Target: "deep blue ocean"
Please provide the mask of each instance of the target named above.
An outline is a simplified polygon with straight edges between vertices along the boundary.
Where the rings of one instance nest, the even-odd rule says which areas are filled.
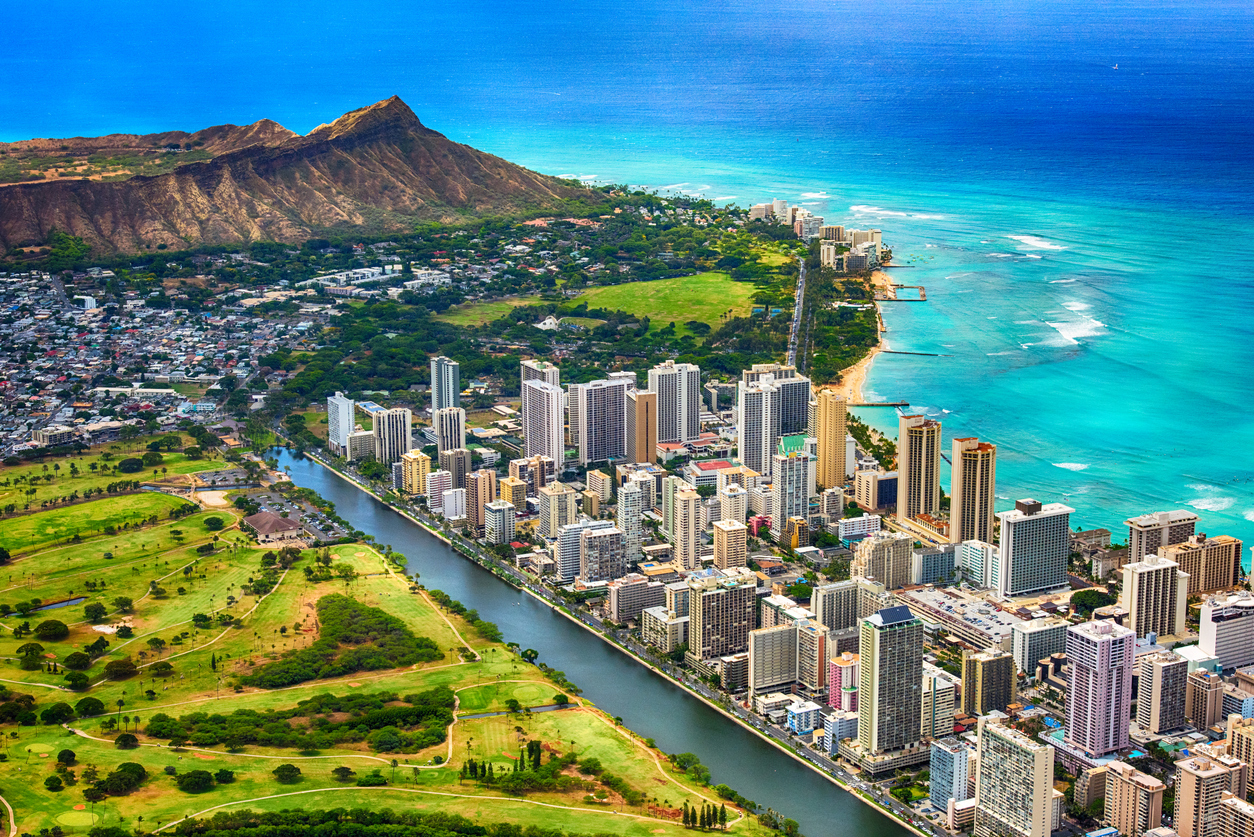
[[[999,444],[999,509],[1020,496],[1068,503],[1078,509],[1072,524],[1117,528],[1131,514],[1183,506],[1197,509],[1208,533],[1235,535],[1254,545],[1254,442],[1251,315],[1254,301],[1254,5],[1248,2],[890,2],[627,0],[575,3],[308,2],[19,4],[7,10],[5,49],[0,50],[0,139],[185,129],[271,117],[297,132],[396,93],[437,131],[543,172],[694,193],[743,205],[778,198],[805,205],[836,224],[879,227],[896,254],[897,280],[927,286],[928,302],[890,305],[888,347],[946,357],[879,356],[869,377],[869,392],[942,418],[946,435],[976,435]],[[866,410],[873,424],[896,430],[890,410]]]

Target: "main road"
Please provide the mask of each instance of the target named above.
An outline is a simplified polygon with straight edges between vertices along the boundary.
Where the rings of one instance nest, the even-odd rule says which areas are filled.
[[[535,597],[513,587],[480,566],[458,556],[454,550],[400,514],[316,462],[281,451],[279,457],[280,469],[287,467],[294,483],[313,489],[335,504],[337,513],[355,527],[407,556],[409,572],[418,572],[425,587],[442,590],[497,624],[508,640],[538,651],[540,660],[561,671],[582,690],[582,696],[645,737],[651,738],[667,753],[692,752],[712,771],[711,784],[725,783],[764,807],[768,806],[797,821],[806,837],[912,837],[909,831],[713,709],[680,686],[642,666]],[[783,741],[782,734],[757,721],[758,728]],[[896,809],[895,800],[884,801]]]
[[[787,358],[787,363],[795,366],[802,314],[802,309],[805,291],[806,273],[806,261],[805,257],[799,257],[799,276],[795,292],[794,315],[791,327]]]

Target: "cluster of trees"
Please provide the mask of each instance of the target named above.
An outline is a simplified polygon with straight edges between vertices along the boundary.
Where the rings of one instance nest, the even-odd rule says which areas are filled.
[[[342,594],[330,594],[319,600],[316,608],[320,626],[320,637],[308,647],[290,652],[284,658],[267,664],[242,679],[242,684],[267,688],[279,688],[316,679],[339,676],[361,671],[371,671],[394,668],[443,659],[443,653],[432,639],[415,635],[403,621],[379,609],[363,605]]]
[[[689,806],[685,800],[683,808],[683,824],[685,828],[698,828],[702,830],[708,830],[716,828],[725,831],[727,826],[727,813],[725,805],[721,805],[716,809],[714,805],[703,804],[698,808]]]
[[[213,773],[202,769],[198,769],[182,773],[175,773],[175,782],[179,789],[188,793],[200,793],[210,790],[217,784],[229,784],[235,781],[234,771],[227,769],[221,769]]]
[[[531,792],[562,792],[574,790],[592,790],[597,783],[607,789],[620,794],[628,805],[641,805],[645,799],[645,794],[629,786],[622,778],[606,772],[600,762],[594,758],[579,759],[573,752],[560,756],[552,751],[547,762],[543,761],[543,748],[539,741],[529,741],[517,760],[497,771],[495,763],[469,759],[462,765],[458,780],[471,780],[514,796],[523,796]],[[564,771],[574,766],[583,778],[564,775]]]
[[[444,741],[447,727],[452,723],[455,697],[450,689],[444,686],[400,698],[394,692],[340,696],[323,694],[301,702],[293,709],[268,711],[238,710],[230,714],[198,712],[176,718],[162,712],[151,717],[144,732],[151,737],[169,740],[174,747],[189,743],[200,748],[223,744],[233,750],[252,745],[312,750],[365,741],[377,752],[415,751]],[[289,722],[297,718],[308,719],[308,723],[295,726]],[[348,714],[343,721],[332,720],[332,714]],[[401,700],[407,705],[389,705]]]
[[[474,822],[458,815],[437,811],[430,812],[357,809],[309,810],[302,808],[293,808],[277,812],[237,811],[221,812],[211,817],[184,818],[171,830],[182,837],[307,837],[310,833],[324,837],[582,837],[577,834],[568,835],[560,830],[507,823]],[[89,837],[133,837],[128,830],[119,826],[93,828]]]
[[[461,603],[439,590],[429,590],[427,594],[442,607],[451,612],[462,617],[471,624],[482,638],[491,642],[501,642],[503,637],[498,627],[493,623],[482,620],[476,610],[468,609]]]

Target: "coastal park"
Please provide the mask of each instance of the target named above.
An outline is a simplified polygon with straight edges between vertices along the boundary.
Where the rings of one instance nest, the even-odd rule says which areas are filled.
[[[591,288],[577,297],[576,302],[586,302],[589,309],[622,310],[634,316],[650,318],[650,331],[658,331],[674,321],[677,337],[692,331],[686,324],[691,321],[704,323],[716,330],[726,319],[749,315],[753,298],[758,289],[753,282],[734,280],[728,273],[713,271],[687,276]]]
[[[154,832],[186,818],[232,809],[400,808],[460,814],[480,823],[502,821],[576,833],[679,834],[683,808],[725,809],[727,831],[764,835],[767,829],[715,793],[686,759],[673,760],[578,697],[576,686],[500,636],[487,614],[477,614],[407,575],[398,557],[364,542],[312,547],[296,543],[257,544],[234,506],[206,509],[178,497],[148,491],[73,506],[83,520],[109,520],[112,534],[93,530],[67,539],[64,524],[40,521],[66,512],[59,508],[22,516],[33,543],[11,542],[13,556],[0,572],[0,794],[13,808],[18,832],[84,831],[93,824]]]

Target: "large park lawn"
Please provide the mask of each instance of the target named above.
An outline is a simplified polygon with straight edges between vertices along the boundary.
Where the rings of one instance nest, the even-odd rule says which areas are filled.
[[[173,509],[186,505],[187,501],[156,492],[145,492],[140,494],[111,497],[40,513],[7,518],[0,527],[0,545],[14,554],[30,552],[53,543],[71,538],[76,534],[82,537],[102,534],[108,526],[116,527],[155,516],[164,520]]]
[[[752,295],[758,290],[753,283],[736,281],[723,272],[709,272],[690,276],[593,288],[580,295],[578,301],[587,302],[589,307],[625,311],[635,316],[649,317],[652,330],[659,330],[674,321],[678,334],[687,333],[684,323],[694,320],[706,323],[716,330],[728,317],[742,316],[750,313]]]
[[[434,319],[460,326],[480,326],[502,317],[514,308],[529,303],[529,297],[517,296],[489,301],[468,303],[452,307],[442,314],[438,315]]]

